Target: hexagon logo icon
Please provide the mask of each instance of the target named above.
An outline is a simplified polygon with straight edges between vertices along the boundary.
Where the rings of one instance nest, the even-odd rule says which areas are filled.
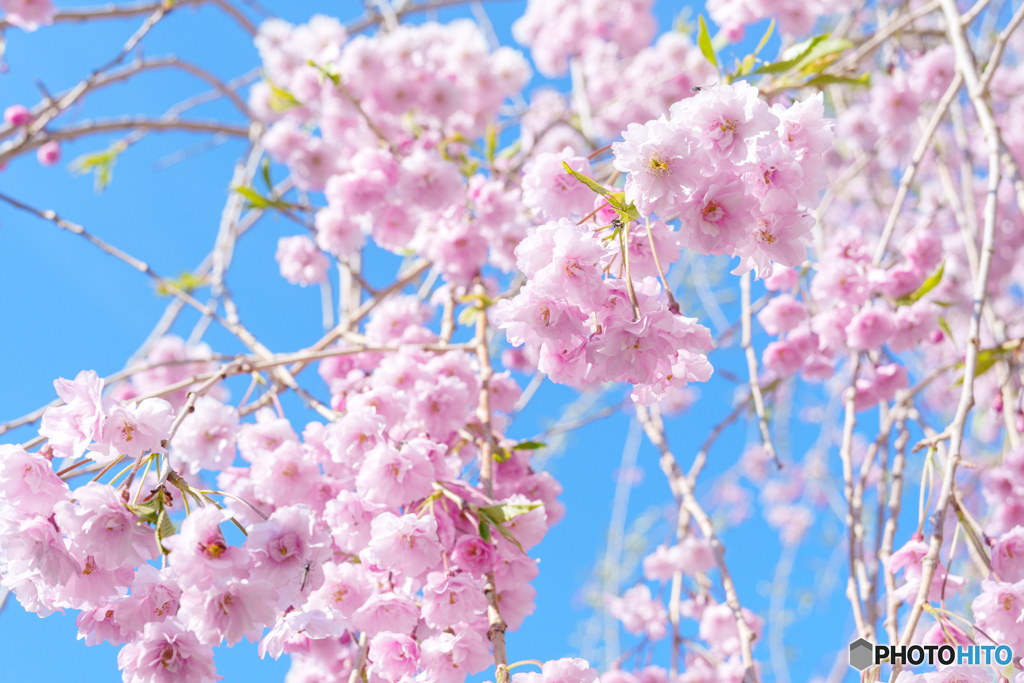
[[[873,663],[873,645],[864,638],[860,638],[850,644],[849,661],[850,665],[861,672]]]

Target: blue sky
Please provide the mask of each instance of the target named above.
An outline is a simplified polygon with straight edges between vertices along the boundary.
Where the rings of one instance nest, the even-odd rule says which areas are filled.
[[[102,376],[116,371],[145,338],[167,305],[144,277],[55,226],[0,205],[0,422],[23,414],[53,399],[52,379],[95,368]],[[155,162],[201,141],[193,135],[152,135],[118,159],[111,187],[96,195],[91,177],[72,177],[65,164],[45,170],[32,157],[15,160],[0,176],[0,191],[40,208],[51,209],[147,262],[159,273],[170,277],[197,266],[212,244],[234,162],[244,149],[242,142],[230,142],[159,171]],[[578,430],[548,468],[565,487],[566,517],[531,554],[541,559],[536,611],[519,633],[509,634],[509,659],[549,659],[576,654],[584,611],[578,593],[603,547],[629,416],[619,415]],[[273,254],[278,238],[298,232],[288,221],[270,217],[240,241],[229,281],[243,320],[274,351],[295,351],[317,340],[321,331],[319,291],[291,286],[278,276]],[[827,672],[851,630],[841,576],[834,573],[834,543],[842,522],[826,509],[808,545],[799,548],[791,584],[800,589],[787,598],[793,620],[786,637],[791,680],[802,681]],[[87,26],[59,25],[29,35],[15,29],[7,32],[6,72],[0,74],[0,106],[39,101],[38,79],[51,93],[66,89],[112,56],[140,22],[136,19]],[[4,654],[2,681],[116,681],[116,649],[108,646],[89,648],[76,639],[73,615],[41,619],[23,611],[12,598],[0,616],[0,654]],[[174,54],[203,65],[226,81],[259,64],[250,39],[214,7],[178,9],[145,40],[146,56]],[[207,88],[187,75],[169,71],[149,74],[90,96],[84,109],[71,111],[72,120],[129,112],[158,116],[171,105]],[[727,557],[745,604],[765,616],[772,572],[781,552],[773,531],[756,515],[738,530],[726,533]],[[667,427],[680,459],[687,467],[710,427],[730,411],[734,385],[718,376],[701,389],[702,401]],[[658,468],[654,449],[644,442],[637,462],[646,475],[630,494],[629,523],[671,502],[669,490]],[[218,671],[228,680],[282,680],[288,662],[258,661],[254,647],[246,644],[217,652]],[[575,395],[567,389],[548,385],[516,423],[512,436],[532,437]],[[706,495],[708,482],[734,464],[748,440],[757,439],[755,427],[742,422],[717,441],[698,491]],[[294,23],[342,8],[342,19],[354,18],[360,3],[265,2],[271,10]],[[511,43],[509,27],[526,2],[487,3],[487,10],[503,43]],[[111,139],[92,138],[64,146],[64,161],[104,148]],[[794,429],[789,433],[790,456],[800,460],[816,434]],[[715,354],[715,365],[745,377],[746,370],[736,349]],[[207,339],[216,350],[235,351],[239,346],[225,333],[212,327]],[[664,30],[684,7],[679,3],[659,2],[656,8]],[[196,109],[196,117],[233,116],[229,106],[219,102]],[[802,611],[798,605],[831,579],[837,588]],[[198,316],[187,311],[174,331],[186,337]],[[0,441],[24,441],[32,436],[24,430],[0,437]],[[655,663],[668,661],[664,642],[655,651]],[[445,10],[441,19],[468,14],[466,10]],[[754,653],[766,663],[769,653],[762,643]],[[287,401],[286,410],[299,410],[297,402]],[[623,647],[636,642],[623,632]],[[722,272],[737,291],[738,280]],[[724,260],[707,264],[725,270]]]

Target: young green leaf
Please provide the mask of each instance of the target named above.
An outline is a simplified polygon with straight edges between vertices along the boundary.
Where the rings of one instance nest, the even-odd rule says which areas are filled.
[[[235,186],[233,189],[244,197],[245,197],[248,202],[248,207],[250,208],[265,209],[270,207],[271,205],[270,201],[251,188],[242,186]]]
[[[763,65],[753,72],[754,74],[781,73],[788,71],[798,66],[808,57],[818,44],[826,40],[830,34],[823,34],[814,37],[792,46],[783,52],[779,61]]]
[[[523,441],[513,446],[513,450],[534,450],[547,447],[547,444],[537,441],[527,440],[529,441]]]
[[[73,173],[82,174],[94,172],[95,191],[99,193],[111,183],[113,167],[120,153],[126,149],[126,145],[122,142],[118,142],[103,151],[85,154],[80,156],[70,163],[70,169]]]
[[[493,123],[489,123],[487,128],[485,140],[485,153],[487,160],[491,163],[493,163],[495,156],[495,152],[497,145],[498,131],[496,126]]]
[[[773,33],[775,26],[775,20],[773,17],[765,33],[762,37],[759,43],[752,54],[756,56],[765,46]]]
[[[596,193],[600,194],[607,197],[609,195],[609,191],[597,182],[583,174],[571,168],[565,161],[562,162],[564,169],[580,182],[586,185]]]
[[[482,519],[486,517],[492,524],[499,525],[512,519],[518,516],[526,513],[541,506],[541,503],[531,503],[529,504],[502,504],[478,507],[478,511]]]
[[[164,539],[176,534],[176,527],[161,504],[161,508],[158,514],[157,521],[155,528],[156,538],[161,551],[165,554],[170,553],[164,546],[162,542]]]
[[[955,339],[948,323],[944,317],[939,316],[938,321],[940,327],[949,339],[954,346],[954,348],[958,350]]]
[[[270,163],[269,158],[264,158],[262,165],[262,176],[267,187],[269,191],[273,192],[273,185],[271,180],[270,171]]]
[[[840,53],[855,46],[852,42],[844,38],[834,38],[827,36],[822,40],[817,42],[802,57],[800,66],[801,70],[806,70],[816,63],[827,58],[836,56]]]
[[[302,103],[293,95],[289,92],[277,86],[272,82],[268,80],[268,84],[271,89],[271,96],[268,101],[270,108],[276,112],[284,112],[302,105]]]
[[[996,347],[988,349],[979,350],[977,357],[975,368],[975,377],[979,377],[989,370],[1001,359],[1008,354],[1018,349],[1024,340],[1018,339],[1014,339],[1003,343]],[[962,362],[957,364],[957,368],[962,368],[966,365]],[[955,384],[960,385],[963,381],[963,377]]]
[[[708,30],[704,19],[701,14],[699,17],[698,40],[698,45],[702,53],[709,62],[718,70],[719,66]]]
[[[911,293],[897,299],[897,304],[902,306],[912,304],[918,301],[926,295],[940,283],[944,272],[944,261],[935,272],[926,279],[918,289]]]
[[[822,74],[814,77],[805,82],[802,86],[809,87],[822,87],[833,84],[845,84],[857,86],[870,86],[870,73],[865,73],[858,77],[839,76],[830,74]]]
[[[157,294],[161,296],[170,296],[176,291],[188,293],[206,285],[208,281],[206,277],[198,276],[191,272],[184,272],[174,279],[165,281],[168,284],[159,283],[156,288]]]

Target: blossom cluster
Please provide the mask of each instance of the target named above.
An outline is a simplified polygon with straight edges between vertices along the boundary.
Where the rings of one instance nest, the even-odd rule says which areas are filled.
[[[517,189],[460,165],[466,141],[483,134],[504,101],[518,92],[531,75],[521,54],[507,47],[489,52],[484,37],[473,22],[408,26],[383,34],[347,39],[343,28],[334,18],[318,17],[298,28],[279,20],[264,22],[257,40],[269,79],[251,90],[253,111],[271,125],[262,140],[273,157],[286,165],[298,188],[324,192],[328,204],[317,212],[315,242],[304,235],[282,238],[276,255],[284,278],[305,286],[325,281],[330,264],[327,255],[343,259],[359,251],[369,235],[377,245],[401,255],[414,251],[434,260],[450,281],[465,286],[488,263],[507,271],[513,266],[512,251],[525,232],[525,224],[517,214]]]
[[[175,408],[161,397],[122,402],[103,394],[103,381],[92,371],[55,383],[64,405],[47,409],[40,432],[49,444],[42,453],[5,445],[0,462],[0,539],[3,585],[11,589],[25,608],[44,616],[57,610],[78,609],[77,628],[87,644],[123,645],[119,658],[125,680],[216,681],[211,647],[247,639],[260,643],[260,654],[292,654],[294,674],[305,680],[348,680],[360,639],[368,644],[369,671],[385,680],[406,680],[421,671],[428,680],[457,682],[491,663],[484,582],[494,581],[504,623],[514,631],[532,610],[537,563],[526,554],[561,515],[557,481],[530,468],[528,454],[498,436],[507,457],[495,465],[492,500],[470,478],[478,452],[463,435],[477,429],[475,406],[481,388],[474,357],[460,350],[439,354],[410,350],[395,354],[353,354],[322,362],[321,373],[331,384],[339,420],[328,424],[310,422],[299,436],[285,417],[266,407],[256,412],[256,422],[241,422],[238,409],[208,394],[199,398],[171,437]],[[162,478],[144,476],[136,488],[95,481],[71,489],[55,472],[49,459],[59,457],[100,467],[144,460],[166,455]],[[398,299],[375,312],[366,329],[380,343],[430,336],[407,300]],[[512,409],[520,391],[508,376],[498,375],[489,383],[496,430],[500,427],[500,412]],[[145,360],[201,357],[203,352],[167,338]],[[215,472],[223,506],[167,468],[171,465],[188,478]],[[160,379],[141,371],[131,389],[174,385],[180,365],[162,365]],[[155,508],[178,519],[192,497],[194,505],[175,534],[147,515]],[[232,544],[228,521],[244,525],[245,541]]]
[[[74,609],[81,640],[116,645],[124,681],[216,681],[212,647],[250,639],[264,656],[291,655],[293,681],[460,682],[497,662],[499,621],[515,632],[533,610],[538,564],[528,554],[562,516],[559,486],[507,432],[523,397],[514,370],[584,389],[626,382],[634,402],[666,413],[693,400],[689,383],[709,381],[714,340],[700,320],[683,314],[667,275],[684,257],[739,258],[733,274],[757,276],[764,295],[752,311],[768,340],[736,395],[733,417],[756,413],[763,437],[736,454],[709,494],[716,522],[737,526],[757,507],[787,553],[797,551],[838,496],[835,450],[841,448],[849,507],[852,583],[884,573],[890,608],[924,599],[944,606],[923,618],[923,644],[1005,643],[1024,652],[1024,448],[1024,382],[1020,381],[1024,224],[1014,164],[1024,163],[1020,39],[1007,41],[1008,57],[980,91],[1002,134],[1005,177],[990,189],[978,118],[960,97],[940,104],[958,71],[956,51],[936,36],[950,28],[925,13],[898,27],[871,81],[849,75],[840,36],[795,46],[834,50],[785,73],[785,55],[763,71],[753,55],[729,74],[683,31],[658,33],[652,0],[531,0],[512,32],[545,77],[572,76],[571,96],[543,87],[524,94],[532,66],[516,49],[492,46],[474,22],[400,24],[380,4],[381,31],[357,36],[326,15],[297,26],[270,18],[255,36],[264,75],[247,93],[257,153],[267,152],[265,208],[287,214],[303,233],[280,237],[275,256],[283,279],[298,286],[327,285],[334,268],[358,283],[357,313],[314,349],[330,398],[317,406],[324,420],[298,424],[269,393],[234,404],[221,384],[199,385],[219,372],[210,348],[165,335],[116,387],[89,371],[55,383],[59,401],[41,414],[39,448],[0,445],[0,583],[39,616]],[[744,652],[739,619],[760,643],[765,620],[709,589],[711,575],[727,584],[721,548],[682,523],[643,560],[639,576],[601,597],[602,608],[644,646],[670,640],[681,663],[678,674],[641,659],[630,672],[621,660],[600,676],[601,683],[697,683],[746,680],[761,667]],[[898,456],[892,434],[931,429],[925,409],[943,416],[959,401],[968,343],[979,356],[964,458],[979,474],[977,487],[957,485],[956,512],[936,565],[927,562],[926,507],[947,431]],[[876,27],[850,4],[710,0],[707,8],[726,40],[740,40],[747,24],[774,15],[787,44],[830,13],[847,13],[855,66],[866,61]],[[848,399],[851,434],[828,426],[801,460],[776,469],[770,444],[780,394],[796,395],[797,380],[823,384],[831,406],[800,410],[797,420],[824,423]],[[416,295],[365,283],[357,264],[379,247],[428,271]],[[563,658],[511,676],[513,683],[596,683],[599,673],[582,659]],[[50,0],[0,0],[4,24],[31,31],[60,19]],[[918,529],[882,539],[884,521],[904,523],[885,495],[921,483]],[[990,671],[960,665],[898,674],[899,683],[990,680]],[[3,136],[28,140],[45,106],[5,108]],[[62,146],[44,133],[33,148],[40,165],[59,164]],[[492,373],[488,331],[513,344]],[[918,149],[924,121],[948,105],[951,114]],[[984,253],[978,241],[994,207],[997,248]],[[976,305],[973,285],[988,257],[987,301]],[[877,409],[879,438],[866,440],[863,414]],[[471,348],[458,306],[481,322]],[[814,71],[836,87],[809,96]],[[947,606],[971,611],[960,623],[949,620]],[[703,502],[686,500],[672,524]],[[962,334],[978,315],[978,339]]]
[[[821,95],[789,106],[765,104],[756,88],[743,81],[707,88],[671,106],[669,117],[628,125],[621,142],[613,144],[614,168],[626,174],[625,196],[645,217],[656,213],[664,219],[678,216],[680,223],[679,243],[698,254],[741,256],[742,262],[737,272],[753,269],[763,278],[772,275],[774,263],[792,267],[801,265],[806,257],[805,240],[814,222],[808,213],[816,207],[825,184],[824,155],[832,143],[832,123],[825,118]]]

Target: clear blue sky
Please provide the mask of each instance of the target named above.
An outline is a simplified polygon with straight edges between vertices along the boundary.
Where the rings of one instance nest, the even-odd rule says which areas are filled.
[[[87,369],[112,374],[142,342],[167,305],[142,276],[54,226],[0,204],[0,422],[25,413],[53,399],[52,379]],[[65,165],[45,170],[32,157],[16,160],[0,176],[0,190],[35,206],[51,209],[147,262],[160,274],[173,275],[195,267],[211,247],[233,164],[242,150],[242,142],[230,142],[180,164],[156,171],[155,161],[200,141],[197,137],[172,134],[147,138],[117,161],[112,185],[101,195],[95,194],[91,177],[72,177]],[[602,549],[611,509],[615,472],[626,440],[628,417],[620,415],[580,430],[549,468],[565,487],[566,517],[532,553],[541,559],[536,613],[509,640],[510,659],[549,659],[576,654],[580,624],[589,614],[580,607],[577,592]],[[297,233],[289,222],[268,217],[239,243],[230,280],[243,320],[274,351],[298,350],[320,337],[320,293],[289,285],[277,275],[273,255],[278,237]],[[65,89],[111,57],[140,22],[136,19],[82,27],[64,24],[29,34],[7,31],[7,71],[0,76],[0,106],[38,101],[37,79],[53,93]],[[115,647],[88,647],[76,640],[73,615],[40,618],[26,614],[12,598],[0,616],[0,681],[77,681],[81,683],[118,680]],[[795,620],[787,632],[791,679],[800,682],[828,672],[837,648],[844,646],[851,627],[841,579],[832,597],[824,597],[802,612],[797,604],[837,575],[825,570],[842,523],[825,509],[816,535],[798,553],[788,605]],[[259,61],[250,40],[216,8],[180,8],[144,41],[147,57],[175,53],[228,79],[252,69]],[[182,73],[153,73],[91,95],[84,111],[72,111],[71,118],[133,113],[156,115],[206,86]],[[727,556],[745,604],[764,616],[768,610],[767,585],[780,552],[774,532],[756,515],[739,530],[726,534]],[[688,413],[668,426],[682,463],[688,464],[710,426],[729,412],[734,385],[718,376],[701,388],[702,400]],[[282,681],[288,662],[258,661],[252,645],[217,652],[218,669],[227,681]],[[638,462],[647,475],[631,494],[630,521],[671,500],[652,448],[644,442]],[[514,437],[533,436],[574,394],[564,388],[548,386],[516,424]],[[705,484],[733,464],[754,432],[740,424],[718,441],[702,480]],[[354,18],[360,4],[292,1],[265,2],[272,11],[295,23],[342,8],[342,19]],[[487,9],[502,42],[512,43],[508,29],[526,2],[487,3]],[[64,161],[106,147],[108,139],[93,138],[64,146]],[[715,365],[746,376],[735,349],[714,356]],[[218,350],[235,351],[238,347],[229,336],[214,327],[206,339]],[[680,3],[658,2],[663,30],[684,7]],[[792,456],[800,460],[813,435],[791,432]],[[217,103],[195,110],[197,117],[231,116],[229,107]],[[186,336],[197,317],[188,311],[174,331]],[[22,431],[0,437],[0,441],[25,441],[32,435]],[[655,663],[668,661],[664,642],[655,650]],[[440,18],[466,15],[466,10],[445,10]],[[768,649],[761,645],[754,653],[766,663]],[[635,642],[623,632],[623,646]]]

